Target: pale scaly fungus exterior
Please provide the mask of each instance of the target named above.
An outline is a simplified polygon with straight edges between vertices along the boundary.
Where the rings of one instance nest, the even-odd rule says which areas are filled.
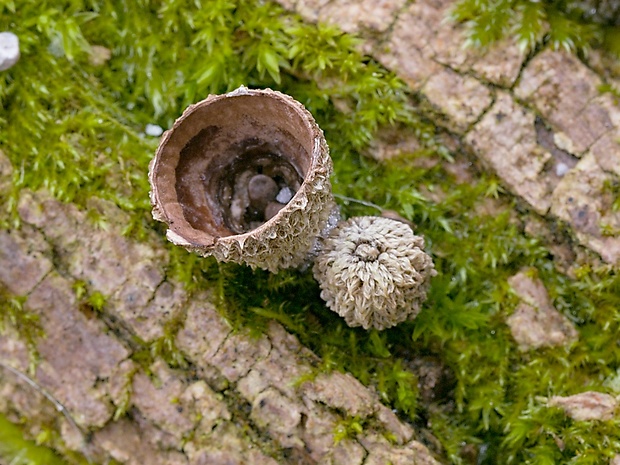
[[[323,134],[310,113],[298,102],[286,95],[272,90],[253,90],[242,87],[225,95],[211,95],[207,99],[189,107],[163,136],[149,171],[154,218],[168,225],[167,237],[171,242],[204,256],[211,255],[220,261],[235,262],[276,272],[284,268],[297,267],[307,263],[316,247],[316,241],[336,209],[329,180],[332,164]]]
[[[313,269],[314,275],[320,286],[322,299],[326,301],[328,307],[343,317],[349,326],[361,326],[365,329],[373,328],[381,330],[394,326],[406,320],[415,318],[427,296],[430,278],[436,274],[431,257],[424,252],[424,239],[414,234],[410,226],[402,222],[387,218],[366,216],[352,218],[337,225],[324,240],[321,251],[315,261]]]

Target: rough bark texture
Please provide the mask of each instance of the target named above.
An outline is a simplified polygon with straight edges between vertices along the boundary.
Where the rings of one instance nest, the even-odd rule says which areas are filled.
[[[506,320],[513,336],[521,350],[537,349],[541,347],[552,346],[569,345],[577,340],[578,333],[574,326],[568,318],[555,309],[546,289],[540,279],[530,276],[531,270],[524,270],[510,278],[508,282],[521,301],[511,316]]]
[[[616,413],[618,406],[617,400],[609,394],[591,391],[587,391],[582,393],[566,397],[562,396],[554,396],[549,399],[548,405],[552,407],[559,407],[563,409],[568,416],[578,421],[585,421],[598,420],[602,421],[611,420]]]
[[[61,204],[46,193],[22,191],[19,208],[22,225],[18,230],[0,230],[0,287],[24,301],[24,311],[38,316],[43,336],[33,342],[40,361],[31,377],[75,419],[78,430],[49,400],[11,372],[0,367],[0,411],[26,426],[33,437],[49,428],[58,435],[54,446],[67,451],[85,451],[98,463],[112,458],[126,464],[330,463],[355,464],[432,464],[437,462],[414,437],[413,430],[379,402],[376,394],[345,373],[314,376],[318,358],[275,322],[262,337],[231,331],[205,294],[189,301],[182,287],[165,276],[166,254],[162,238],[154,235],[141,243],[122,236],[125,214],[114,205],[94,198],[89,207],[100,211],[107,222],[96,226],[74,205]],[[404,79],[420,97],[434,119],[449,130],[530,209],[552,221],[564,222],[579,241],[611,264],[620,265],[620,212],[613,212],[607,187],[620,177],[620,110],[610,94],[599,94],[598,85],[618,78],[603,73],[605,58],[593,53],[591,67],[564,52],[545,49],[525,58],[512,43],[501,43],[482,54],[461,48],[462,30],[443,20],[452,0],[420,0],[413,3],[362,1],[354,9],[338,0],[281,0],[282,4],[312,21],[331,21],[366,38],[362,48]],[[174,369],[158,358],[147,367],[133,361],[138,345],[169,337],[190,363],[187,369]],[[0,360],[14,368],[28,374],[31,349],[22,333],[8,328],[0,338]],[[333,433],[337,423],[356,416],[367,420],[364,433],[335,443]],[[101,314],[76,297],[76,282],[109,297]],[[11,164],[0,154],[0,189],[10,189]],[[181,321],[181,329],[170,337],[170,327]]]
[[[154,235],[142,243],[123,237],[124,213],[114,205],[94,198],[91,206],[104,213],[106,225],[94,225],[80,209],[54,200],[47,193],[23,191],[18,208],[23,224],[19,230],[0,232],[0,284],[12,295],[24,298],[23,311],[37,315],[44,336],[34,341],[39,360],[31,378],[65,408],[80,430],[55,411],[51,402],[6,369],[0,377],[0,410],[16,421],[25,422],[33,436],[50,427],[61,436],[55,447],[86,452],[98,463],[112,458],[126,464],[338,463],[342,464],[401,463],[437,464],[423,445],[414,440],[412,428],[398,419],[391,410],[380,403],[376,394],[345,373],[315,374],[319,359],[275,322],[264,336],[253,337],[244,332],[233,332],[211,303],[209,295],[199,295],[190,300],[181,286],[165,278],[166,253],[161,238]],[[179,333],[169,336],[190,364],[188,369],[174,369],[158,358],[146,367],[135,362],[136,340],[148,343],[167,335],[171,321],[183,320]],[[29,368],[29,347],[17,332],[6,331],[0,339],[0,360],[25,374]],[[102,315],[76,298],[76,283],[82,281],[108,297]],[[363,433],[336,443],[333,434],[339,422],[357,416],[370,425]],[[2,186],[11,168],[2,157]]]
[[[620,265],[620,212],[612,210],[606,188],[620,180],[620,107],[612,94],[599,92],[602,83],[618,84],[618,67],[600,52],[591,53],[590,63],[583,63],[573,54],[543,48],[529,57],[521,53],[515,43],[507,40],[496,44],[485,51],[463,48],[464,34],[461,26],[445,20],[455,0],[418,0],[414,2],[360,2],[356,8],[345,10],[337,0],[279,1],[285,7],[296,11],[309,21],[328,21],[348,31],[359,33],[365,39],[361,48],[398,75],[417,93],[436,122],[454,133],[484,167],[496,173],[507,187],[535,212],[566,224],[581,244],[599,254],[605,262]]]

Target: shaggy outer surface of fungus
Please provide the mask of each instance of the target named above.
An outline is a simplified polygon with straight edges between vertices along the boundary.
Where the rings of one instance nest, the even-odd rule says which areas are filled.
[[[187,108],[183,114],[164,135],[150,167],[151,197],[154,218],[169,225],[167,237],[173,243],[204,256],[213,256],[219,261],[241,263],[275,272],[304,264],[320,233],[327,223],[334,206],[329,178],[332,171],[332,163],[323,133],[305,107],[290,96],[269,89],[261,90],[241,88],[223,95],[211,95],[206,99]]]
[[[323,249],[315,262],[313,272],[322,289],[321,294],[328,307],[343,317],[349,326],[361,326],[365,329],[374,328],[382,330],[414,317],[419,313],[422,302],[426,299],[430,278],[436,274],[431,257],[424,252],[424,241],[422,237],[414,235],[412,230],[407,224],[387,218],[366,216],[352,218],[337,226],[325,240]]]

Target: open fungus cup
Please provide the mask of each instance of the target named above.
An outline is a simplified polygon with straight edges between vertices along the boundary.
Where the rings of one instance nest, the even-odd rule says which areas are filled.
[[[149,175],[154,218],[168,225],[167,237],[171,242],[204,256],[213,255],[219,260],[240,263],[273,271],[303,264],[335,206],[329,180],[332,164],[323,134],[310,113],[298,102],[286,95],[272,90],[252,90],[242,87],[225,95],[214,95],[188,108],[163,137],[150,166]]]

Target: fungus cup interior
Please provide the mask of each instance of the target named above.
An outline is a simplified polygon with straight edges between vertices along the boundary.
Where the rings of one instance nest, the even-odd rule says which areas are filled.
[[[192,243],[209,245],[217,238],[247,233],[260,226],[279,213],[298,191],[311,168],[316,134],[315,124],[304,107],[290,98],[273,91],[246,91],[240,95],[226,95],[211,97],[189,108],[164,137],[157,152],[153,173],[153,182],[158,204],[171,229]]]

